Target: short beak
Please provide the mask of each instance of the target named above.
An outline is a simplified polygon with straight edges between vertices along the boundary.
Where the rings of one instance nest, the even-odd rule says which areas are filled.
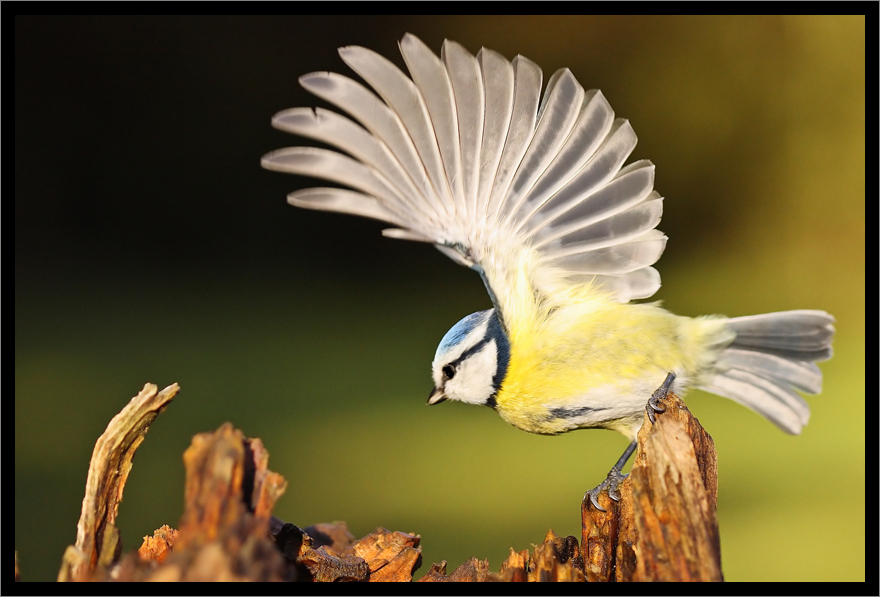
[[[445,401],[447,397],[442,389],[437,389],[435,386],[432,391],[427,402],[428,405],[433,405]]]

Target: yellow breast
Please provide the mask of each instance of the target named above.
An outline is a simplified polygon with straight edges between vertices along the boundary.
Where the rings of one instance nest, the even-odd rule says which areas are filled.
[[[544,318],[536,318],[520,329],[514,329],[514,322],[510,322],[511,356],[507,374],[496,397],[498,413],[508,422],[527,431],[554,434],[572,429],[572,423],[552,414],[562,412],[588,412],[596,414],[585,426],[615,427],[613,423],[625,412],[630,417],[643,405],[669,372],[676,372],[684,382],[700,376],[715,360],[726,335],[723,324],[712,318],[693,319],[674,315],[653,304],[620,304],[609,298],[592,296],[549,312]],[[612,423],[602,422],[604,416]]]

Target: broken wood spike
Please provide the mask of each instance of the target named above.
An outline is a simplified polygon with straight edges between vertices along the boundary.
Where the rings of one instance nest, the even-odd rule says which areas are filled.
[[[529,550],[524,550],[517,552],[512,548],[510,548],[510,554],[507,559],[503,562],[500,570],[498,574],[498,580],[501,582],[527,582],[529,578],[530,561],[531,561]]]
[[[717,488],[717,473],[714,443],[681,401],[667,400],[667,412],[657,418],[656,424],[639,436],[645,445],[637,457],[632,476],[632,519],[638,534],[638,557],[634,580],[655,581],[721,581],[720,542],[716,514]]]
[[[173,552],[149,579],[196,581],[217,580],[284,580],[290,577],[285,559],[276,546],[269,531],[271,511],[287,486],[282,476],[267,469],[268,453],[259,439],[249,439],[227,422],[214,432],[197,434],[184,454],[186,472],[185,495],[185,509],[178,528],[178,537],[173,547]]]
[[[125,484],[132,467],[132,460],[153,421],[167,406],[179,391],[179,385],[173,384],[159,392],[156,385],[148,383],[111,421],[96,443],[90,462],[80,519],[77,525],[76,543],[65,551],[58,581],[74,581],[91,580],[97,571],[105,569],[117,560],[122,547],[115,523]]]
[[[541,545],[536,547],[533,555],[528,577],[528,582],[584,582],[583,561],[580,555],[578,540],[572,536],[563,538],[556,536],[554,532],[550,530]]]
[[[536,545],[532,554],[525,550],[517,552],[512,549],[510,555],[502,565],[499,573],[490,575],[489,580],[500,582],[584,582],[583,564],[577,539],[573,536],[559,537],[550,529],[541,545]]]
[[[638,435],[638,447],[632,471],[619,488],[620,502],[615,502],[602,493],[600,503],[608,512],[599,512],[586,500],[582,503],[583,543],[585,547],[585,572],[590,581],[694,581],[723,581],[720,564],[720,545],[716,515],[717,483],[716,455],[713,441],[677,396],[670,392],[662,401],[667,410],[656,416],[656,424],[651,424],[647,417]]]

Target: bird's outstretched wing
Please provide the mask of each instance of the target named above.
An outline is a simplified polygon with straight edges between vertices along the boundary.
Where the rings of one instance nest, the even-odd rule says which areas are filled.
[[[651,296],[661,286],[658,272],[652,267],[665,247],[666,237],[655,229],[662,214],[662,199],[653,189],[654,165],[644,160],[621,167],[637,143],[635,135],[627,120],[617,119],[601,91],[585,91],[567,68],[553,74],[541,99],[542,71],[522,55],[509,62],[496,52],[484,48],[474,57],[458,43],[445,41],[439,58],[419,39],[407,33],[399,45],[412,79],[381,55],[362,47],[341,47],[340,56],[374,91],[347,77],[329,72],[308,73],[299,79],[304,88],[349,114],[357,122],[325,109],[295,108],[278,113],[273,120],[274,127],[332,145],[346,154],[313,147],[291,147],[266,154],[261,164],[269,169],[327,179],[355,189],[309,188],[289,194],[288,201],[295,206],[354,214],[385,221],[397,226],[382,233],[390,237],[430,242],[458,262],[481,272],[494,301],[504,313],[504,299],[524,271],[531,291],[539,300],[585,284],[622,302]]]

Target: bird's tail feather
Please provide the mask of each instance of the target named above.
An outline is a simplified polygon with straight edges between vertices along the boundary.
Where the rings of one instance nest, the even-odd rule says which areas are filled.
[[[828,359],[832,356],[831,342],[834,334],[833,317],[826,312],[813,310],[797,310],[726,319],[726,324],[736,335],[734,341],[720,354],[715,375],[699,386],[702,389],[731,399],[757,412],[788,433],[799,434],[809,419],[810,408],[795,390],[813,394],[821,392],[822,376],[816,362]]]

